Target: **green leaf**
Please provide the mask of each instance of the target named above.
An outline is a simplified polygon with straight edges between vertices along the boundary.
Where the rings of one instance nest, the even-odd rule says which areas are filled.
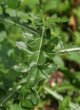
[[[69,82],[77,88],[80,87],[80,81],[76,76],[76,75],[71,72],[70,72],[66,69],[61,69],[61,70],[64,74],[66,78],[67,78]]]
[[[0,14],[0,20],[4,23],[6,23],[10,24],[15,25],[20,28],[28,31],[33,34],[39,35],[38,32],[34,31],[36,30],[28,26],[26,22],[20,23],[18,20],[18,18],[15,17],[11,18],[13,17],[7,18],[3,18]],[[16,20],[14,19],[16,18]]]
[[[42,48],[42,50],[48,53],[48,52],[52,52],[56,46],[57,46],[59,42],[59,38],[57,37],[55,37],[50,39],[47,41],[48,42],[44,44]]]
[[[32,92],[30,96],[31,96],[31,102],[35,105],[37,105],[39,103],[40,99],[40,98],[36,90],[32,89],[31,92]]]
[[[80,54],[75,52],[72,53],[71,52],[68,56],[67,54],[67,59],[69,59],[69,60],[77,62],[79,65],[80,63]]]
[[[48,26],[53,24],[56,23],[61,23],[68,22],[68,19],[65,17],[61,18],[56,15],[55,15],[51,16],[51,17],[47,19],[46,23]]]
[[[59,106],[59,110],[71,110],[70,107],[70,97],[65,97],[67,98],[64,98],[62,102],[60,102]]]
[[[64,100],[63,96],[59,94],[54,90],[52,90],[52,89],[48,87],[44,87],[44,91],[45,89],[47,93],[51,95],[56,99],[60,101],[61,104],[61,100],[63,104],[64,102],[63,100]],[[75,104],[70,101],[70,98],[67,98],[67,100],[65,99],[65,103],[68,102],[66,103],[70,105],[66,107],[69,107],[70,109],[71,110],[78,110],[80,107],[79,105]],[[61,108],[60,110],[62,110]],[[63,105],[63,106],[64,106],[65,105]],[[63,108],[63,110],[64,110],[64,109]]]
[[[27,72],[29,71],[29,67],[25,64],[18,64],[20,65],[16,65],[12,68],[16,71],[19,72],[24,72],[22,73]]]
[[[32,54],[32,52],[27,49],[27,46],[24,42],[20,41],[21,42],[16,42],[16,46],[21,50],[27,52],[28,54]]]
[[[5,31],[1,31],[3,32],[0,32],[0,42],[3,42],[6,38],[7,36]]]
[[[59,66],[60,67],[64,67],[64,62],[62,58],[60,56],[56,55],[57,56],[54,56],[53,60],[55,64]]]
[[[23,110],[20,104],[10,104],[9,106],[9,110]]]
[[[32,101],[31,103],[29,96],[27,99],[23,99],[21,102],[22,107],[24,108],[28,108],[29,109],[33,108],[33,106]]]
[[[27,83],[28,81],[27,87],[30,87],[28,88],[35,86],[33,85],[37,85],[36,84],[35,80],[36,76],[38,70],[37,70],[36,66],[33,66],[30,70],[27,76]]]
[[[35,50],[35,52],[39,50],[41,39],[42,38],[37,38],[33,40],[28,44],[28,46],[30,49],[30,50],[34,52]]]
[[[32,108],[39,103],[40,99],[40,98],[38,94],[35,89],[31,89],[31,92],[26,96],[28,97],[24,97],[26,98],[22,99],[21,103],[23,108],[26,108],[31,109]]]
[[[38,65],[39,63],[40,65],[45,63],[46,61],[47,56],[45,52],[41,51],[40,53],[40,57],[38,61]]]
[[[44,38],[44,36],[45,28],[43,27],[41,39],[39,45],[38,43],[39,47],[38,52],[37,54],[35,64],[36,62],[36,66],[33,66],[29,72],[28,77],[27,75],[28,86],[31,86],[29,87],[36,85],[35,78],[36,80],[36,76],[38,73],[37,65],[41,63],[42,63],[43,57],[41,57],[41,51]],[[34,55],[35,57],[35,54]]]
[[[15,1],[7,0],[7,3],[10,8],[16,8],[19,1],[20,0],[13,0]]]
[[[36,65],[35,62],[32,62],[32,63],[28,65],[29,64],[24,64],[20,63],[20,64],[14,66],[13,69],[18,72],[23,72],[21,73],[29,72],[31,68],[35,65]]]

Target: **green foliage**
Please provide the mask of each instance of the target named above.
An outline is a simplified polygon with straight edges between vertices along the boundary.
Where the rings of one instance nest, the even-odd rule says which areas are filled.
[[[64,99],[61,103],[60,101],[60,105],[59,110],[64,110],[65,107],[65,110],[70,110],[69,103],[70,105],[70,101],[69,97],[68,97],[64,98]]]
[[[67,38],[68,34],[62,30],[63,26],[69,21],[68,17],[62,16],[64,17],[60,17],[59,14],[64,13],[68,10],[69,10],[71,3],[67,0],[66,0],[62,4],[61,0],[50,0],[52,1],[46,0],[14,0],[0,0],[0,109],[3,110],[39,110],[39,108],[44,109],[44,104],[43,100],[46,100],[47,94],[51,94],[58,101],[59,105],[59,110],[78,110],[74,108],[80,108],[79,106],[80,102],[80,98],[78,99],[75,95],[74,100],[71,100],[71,97],[75,91],[77,93],[76,94],[80,94],[80,89],[79,91],[80,84],[80,80],[77,75],[73,75],[68,70],[65,65],[64,59],[72,60],[79,64],[80,63],[79,58],[80,60],[79,53],[70,53],[70,55],[59,55],[58,50],[62,50],[64,48],[73,46],[69,43],[68,47],[66,42],[70,39]],[[53,72],[57,71],[57,69],[61,70],[64,74],[65,78],[65,80],[60,88],[57,84],[54,90],[49,90],[49,86],[50,76],[51,76]],[[74,33],[76,37],[76,45],[79,45],[80,43],[77,39],[79,39],[79,35],[78,33]],[[68,93],[69,97],[67,95],[64,99],[63,92],[67,90],[65,89],[67,88]],[[57,10],[57,7],[60,2],[60,5]],[[60,97],[59,93],[63,93]],[[41,107],[40,103],[43,103]],[[77,92],[78,89],[78,93]]]

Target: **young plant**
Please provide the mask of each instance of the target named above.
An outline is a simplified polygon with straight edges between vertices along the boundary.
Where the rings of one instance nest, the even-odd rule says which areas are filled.
[[[46,11],[45,10],[45,5],[50,1],[44,0],[39,0],[39,4],[38,5],[39,7],[38,14],[33,13],[28,13],[26,19],[27,17],[26,21],[22,19],[20,15],[18,18],[18,15],[11,16],[10,13],[11,9],[7,12],[5,8],[4,8],[2,4],[3,13],[0,17],[1,22],[6,23],[11,26],[12,24],[16,27],[20,28],[19,32],[23,33],[22,34],[22,36],[19,40],[18,39],[14,45],[14,48],[18,48],[18,51],[21,51],[19,58],[20,57],[24,57],[20,59],[22,60],[16,61],[18,63],[14,65],[13,68],[14,69],[16,74],[19,73],[21,73],[19,77],[18,76],[18,80],[14,81],[13,88],[9,88],[9,89],[5,97],[3,98],[2,99],[0,105],[2,108],[3,110],[4,105],[9,107],[9,110],[13,110],[12,108],[14,105],[14,110],[26,110],[24,109],[32,110],[38,107],[36,107],[40,102],[41,98],[45,95],[45,92],[47,92],[53,96],[58,100],[63,101],[63,97],[58,94],[56,92],[49,89],[48,84],[51,74],[59,68],[61,68],[59,66],[55,64],[53,59],[55,55],[62,53],[80,50],[80,48],[75,48],[67,49],[61,48],[64,47],[64,46],[60,37],[61,36],[61,32],[58,27],[59,25],[68,21],[68,19],[64,17],[62,18],[59,17],[55,14],[51,16],[47,15]],[[74,104],[74,107],[72,102],[69,106],[73,109],[71,110],[77,110],[74,108],[76,108]]]

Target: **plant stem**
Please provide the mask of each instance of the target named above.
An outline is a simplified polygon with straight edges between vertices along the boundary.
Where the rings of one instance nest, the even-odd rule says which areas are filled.
[[[51,94],[54,98],[60,101],[63,101],[63,97],[55,91],[54,91],[48,87],[44,87],[44,89],[47,93]],[[71,102],[70,105],[70,106],[72,109],[73,110],[80,110],[80,107],[77,105]]]
[[[14,88],[12,92],[10,93],[8,93],[10,94],[6,96],[4,100],[0,103],[0,107],[4,106],[2,105],[4,104],[16,93],[20,88],[21,90],[21,86],[19,85],[18,87]]]
[[[46,87],[44,87],[45,92],[46,91],[54,97],[55,97],[55,99],[62,101],[63,99],[64,98],[55,91],[52,91],[50,88]]]
[[[34,34],[38,34],[40,33],[36,32],[37,31],[32,28],[28,26],[24,26],[24,25],[18,22],[15,22],[15,21],[4,18],[1,18],[0,16],[0,20],[2,20],[2,21],[7,23],[12,24],[21,28],[30,32]]]
[[[61,53],[72,52],[76,51],[80,51],[80,47],[76,47],[78,48],[75,48],[63,49],[56,52],[56,54]]]
[[[22,79],[21,79],[17,85],[17,86],[12,89],[12,91],[10,91],[4,99],[5,100],[2,100],[1,104],[0,102],[0,107],[1,107],[14,95],[17,91],[21,89],[23,84],[26,83],[26,78]]]
[[[37,59],[37,66],[38,64],[40,55],[43,42],[44,35],[45,31],[45,26],[43,26],[42,31],[41,40],[39,48],[39,51]]]

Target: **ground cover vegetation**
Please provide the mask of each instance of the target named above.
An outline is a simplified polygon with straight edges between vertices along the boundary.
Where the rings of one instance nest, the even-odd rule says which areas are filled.
[[[80,110],[80,0],[0,0],[0,110]]]

